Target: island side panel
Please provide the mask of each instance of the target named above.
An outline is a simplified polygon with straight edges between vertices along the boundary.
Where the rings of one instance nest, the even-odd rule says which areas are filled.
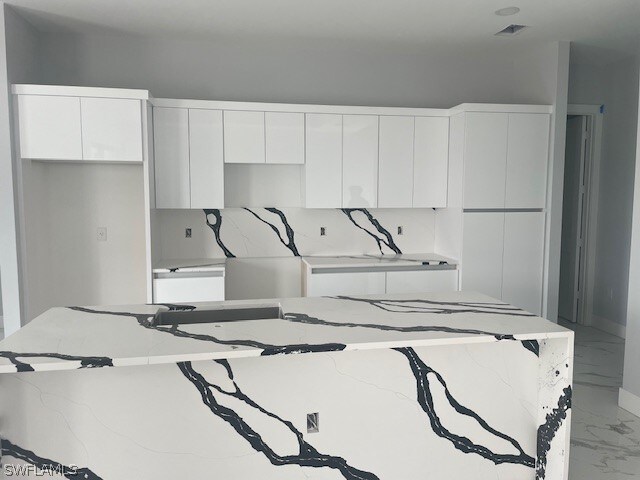
[[[536,472],[536,480],[568,480],[573,370],[574,342],[574,336],[572,331],[568,337],[546,339],[539,343],[539,363],[538,422]]]
[[[425,347],[317,353],[158,365],[7,374],[0,376],[0,436],[3,440],[3,462],[6,466],[22,463],[75,465],[91,479],[158,479],[218,477],[240,479],[270,478],[287,479],[377,479],[422,478],[428,471],[431,478],[535,479],[540,360],[533,348],[513,339],[486,343]],[[319,413],[318,433],[307,433],[308,413]]]

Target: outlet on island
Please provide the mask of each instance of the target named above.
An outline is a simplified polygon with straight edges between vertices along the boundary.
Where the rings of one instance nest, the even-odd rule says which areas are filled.
[[[97,240],[100,241],[107,241],[107,227],[97,227]]]

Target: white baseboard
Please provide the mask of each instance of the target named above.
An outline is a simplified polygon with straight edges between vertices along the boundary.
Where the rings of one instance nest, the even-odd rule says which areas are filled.
[[[596,315],[592,315],[592,327],[599,329],[603,331],[622,338],[626,337],[626,326],[605,318]]]
[[[618,405],[622,408],[639,417],[640,417],[640,397],[620,387],[619,392]]]

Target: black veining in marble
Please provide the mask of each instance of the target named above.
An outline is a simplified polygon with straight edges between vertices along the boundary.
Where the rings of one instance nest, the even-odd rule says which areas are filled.
[[[51,477],[50,472],[60,473],[66,478],[72,480],[80,479],[87,480],[102,480],[102,478],[89,469],[84,467],[73,467],[69,465],[64,465],[58,462],[41,457],[31,451],[14,444],[6,439],[0,440],[3,463],[5,465],[11,463],[4,460],[4,457],[10,457],[21,460],[38,468],[43,473],[36,476]],[[16,477],[23,476],[15,470]]]
[[[55,353],[40,353],[18,352],[0,351],[0,358],[6,358],[15,366],[17,372],[26,372],[35,370],[33,366],[28,363],[19,360],[19,358],[53,358],[68,361],[80,361],[82,365],[78,368],[89,368],[108,367],[113,366],[113,362],[111,358],[107,357],[91,356],[92,357],[67,355]]]
[[[375,240],[381,253],[383,253],[383,245],[385,245],[394,252],[398,254],[403,253],[397,245],[396,245],[390,232],[383,227],[375,217],[365,208],[343,208],[342,210],[352,223],[358,228],[364,231]],[[354,212],[361,212],[376,230],[378,234],[359,224],[354,217]]]
[[[267,410],[255,402],[242,391],[234,380],[232,370],[228,362],[223,359],[216,362],[224,367],[234,387],[234,391],[227,391],[218,386],[207,381],[204,376],[196,371],[190,362],[182,362],[177,365],[183,374],[197,389],[201,396],[203,402],[210,411],[228,424],[251,445],[254,450],[264,455],[273,466],[296,465],[301,467],[330,468],[339,471],[346,480],[378,480],[377,476],[372,473],[361,470],[348,464],[345,458],[321,453],[305,440],[302,433],[296,429],[293,423]],[[291,455],[280,455],[235,411],[219,403],[212,389],[219,394],[235,398],[261,413],[281,423],[295,436],[298,446],[298,453]]]
[[[539,342],[536,340],[523,340],[521,343],[525,348],[533,353],[537,356],[539,356],[540,351]]]
[[[221,231],[222,217],[220,209],[204,209],[205,217],[207,225],[209,226],[214,233],[215,237],[217,243],[224,253],[227,258],[235,258],[236,256],[228,249],[224,243],[221,238]],[[209,215],[211,215],[215,218],[215,222],[211,223],[209,219]]]
[[[294,256],[300,256],[300,254],[295,243],[294,232],[285,215],[282,211],[276,208],[271,207],[269,208],[265,208],[265,210],[278,216],[284,227],[287,238],[287,241],[283,238],[279,229],[273,224],[264,219],[252,210],[248,208],[243,209],[252,214],[256,218],[270,227],[274,232],[282,244],[291,251]]]
[[[545,423],[538,427],[537,436],[537,449],[536,472],[536,479],[540,480],[544,479],[546,475],[547,455],[551,448],[551,444],[558,430],[567,416],[567,413],[571,407],[572,393],[572,389],[570,385],[563,389],[562,394],[558,400],[557,406],[549,413],[545,416]]]
[[[139,314],[127,312],[115,312],[95,310],[84,307],[67,307],[71,309],[87,313],[122,316],[135,318],[139,324],[145,328],[165,333],[170,334],[176,337],[202,341],[206,341],[222,345],[228,345],[232,347],[244,346],[262,350],[261,356],[318,352],[340,351],[345,349],[347,345],[333,342],[318,344],[301,344],[275,345],[261,342],[257,340],[247,339],[221,339],[209,334],[195,333],[186,331],[179,328],[177,324],[171,325],[154,325],[152,322],[154,315],[150,314]],[[196,308],[188,305],[184,305],[162,304],[170,306],[170,309],[179,310],[190,310]]]
[[[518,464],[534,468],[534,458],[526,454],[519,443],[511,437],[493,428],[475,412],[459,403],[449,390],[445,381],[441,375],[423,362],[412,348],[394,348],[407,358],[416,381],[417,389],[417,400],[429,418],[431,427],[435,434],[451,442],[455,448],[465,453],[477,454],[497,465],[504,463]],[[444,389],[447,400],[457,413],[474,419],[485,431],[510,443],[520,453],[516,454],[497,454],[487,447],[475,443],[463,435],[456,434],[448,430],[443,424],[436,411],[430,388],[429,374],[432,374]]]
[[[366,303],[383,310],[394,313],[442,314],[446,315],[463,313],[482,314],[502,315],[524,317],[535,317],[537,316],[512,305],[502,303],[480,302],[450,302],[420,299],[383,299],[363,298],[347,296],[335,296],[330,298]]]

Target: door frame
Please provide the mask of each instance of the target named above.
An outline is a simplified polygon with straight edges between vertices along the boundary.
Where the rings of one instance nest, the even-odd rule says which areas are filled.
[[[567,115],[578,115],[587,117],[588,129],[588,137],[587,141],[588,149],[585,165],[587,178],[586,185],[586,197],[583,205],[584,217],[586,223],[583,255],[584,267],[581,277],[583,288],[583,294],[580,299],[581,311],[576,320],[578,324],[588,326],[593,325],[593,297],[595,277],[595,269],[597,238],[598,207],[603,127],[603,105],[568,104]]]

